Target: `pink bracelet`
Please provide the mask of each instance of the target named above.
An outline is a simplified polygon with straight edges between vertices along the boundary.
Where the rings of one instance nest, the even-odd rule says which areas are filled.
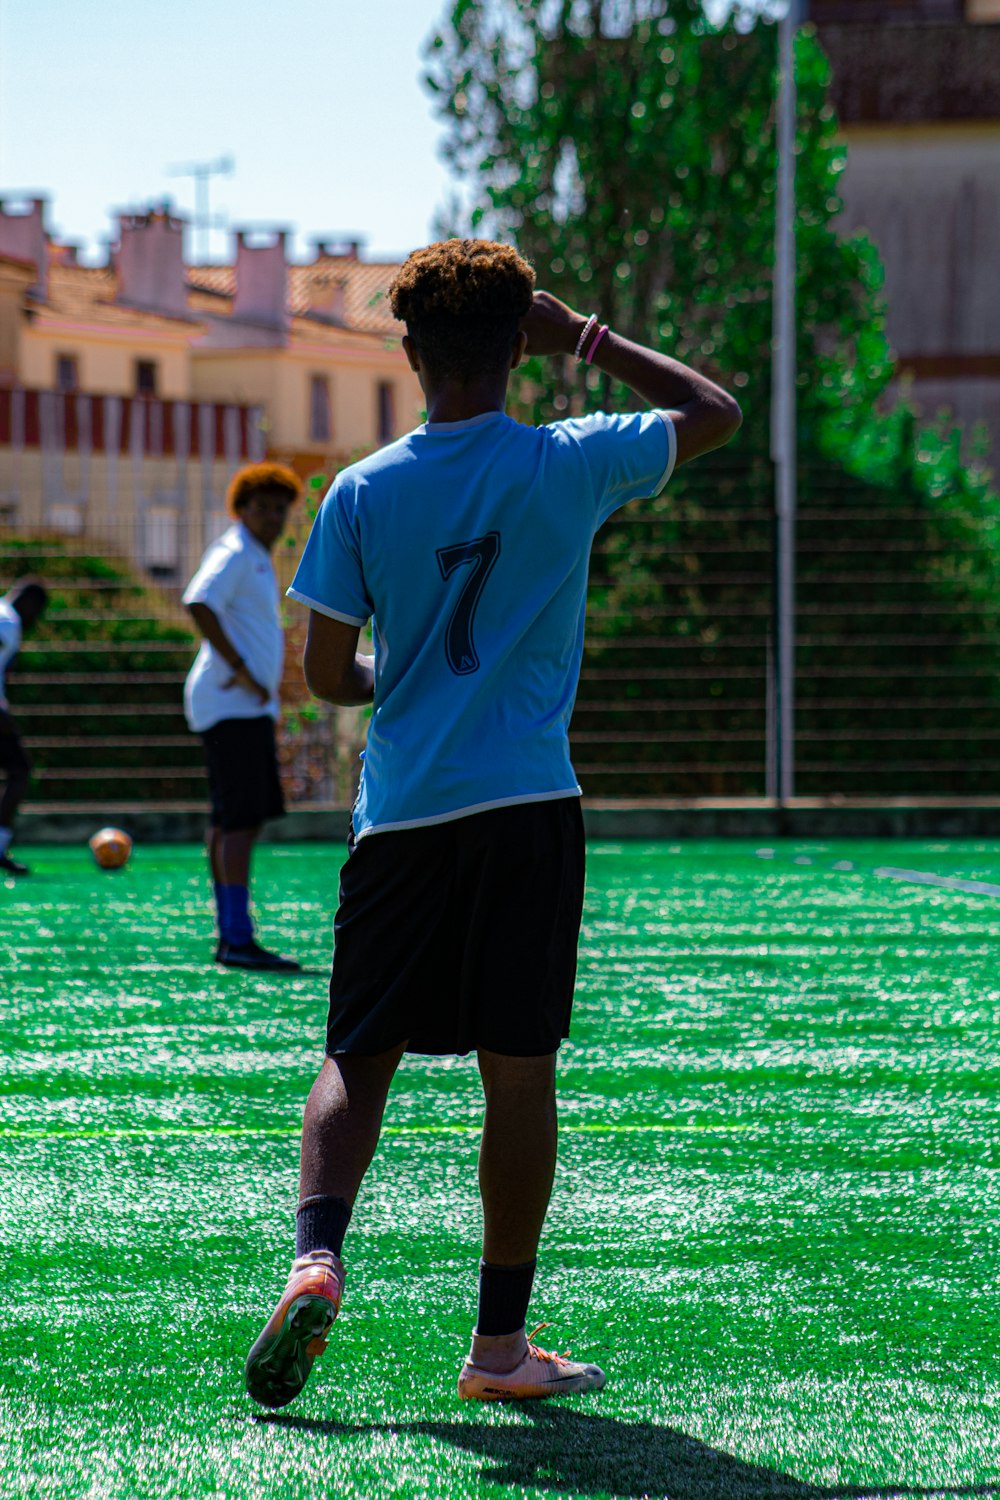
[[[585,363],[589,366],[592,362],[598,346],[603,338],[609,331],[609,325],[602,325],[599,329],[591,344],[586,356]]]

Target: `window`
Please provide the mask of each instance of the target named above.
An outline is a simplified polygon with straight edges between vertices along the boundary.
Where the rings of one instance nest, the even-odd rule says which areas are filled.
[[[315,442],[329,442],[332,436],[332,417],[329,379],[322,375],[313,375],[310,380],[310,404],[309,439]]]
[[[81,535],[84,531],[84,515],[82,506],[72,502],[57,502],[48,506],[47,522],[53,529],[68,535]]]
[[[967,0],[967,20],[974,22],[993,22],[1000,21],[1000,0]]]
[[[56,358],[56,390],[62,393],[69,393],[76,392],[79,388],[78,360],[76,356],[71,354],[58,354]]]
[[[179,562],[179,516],[175,507],[154,502],[146,511],[145,558],[147,569],[154,578],[168,581],[176,578]]]
[[[135,360],[135,387],[137,395],[156,396],[157,392],[157,365],[155,361],[147,360]]]
[[[377,386],[377,442],[384,443],[392,441],[395,435],[395,388],[393,382],[379,382]]]

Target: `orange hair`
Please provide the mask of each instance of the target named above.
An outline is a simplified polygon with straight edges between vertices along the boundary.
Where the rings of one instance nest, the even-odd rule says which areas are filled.
[[[292,469],[284,465],[271,462],[262,462],[245,466],[236,472],[229,484],[226,496],[226,510],[235,518],[256,492],[264,491],[280,491],[287,494],[290,505],[300,498],[303,492],[302,482]]]

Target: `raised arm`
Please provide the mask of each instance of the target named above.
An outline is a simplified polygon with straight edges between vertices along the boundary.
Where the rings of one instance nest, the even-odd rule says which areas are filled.
[[[635,343],[609,330],[598,342],[592,365],[629,387],[645,404],[670,414],[677,432],[677,463],[682,464],[730,441],[742,423],[742,415],[738,402],[720,386],[678,361]],[[574,354],[589,320],[547,292],[537,291],[531,309],[520,326],[527,337],[527,355]],[[593,327],[584,342],[585,351],[591,347],[597,327]]]

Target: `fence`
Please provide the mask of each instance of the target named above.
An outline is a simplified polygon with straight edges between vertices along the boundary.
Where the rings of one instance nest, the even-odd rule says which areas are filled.
[[[976,796],[1000,794],[1000,568],[996,517],[958,512],[944,495],[931,504],[911,494],[862,486],[819,464],[802,467],[798,544],[797,793],[823,797]],[[662,497],[621,511],[599,534],[593,553],[586,653],[572,735],[574,757],[585,792],[597,798],[761,797],[765,789],[772,570],[771,468],[762,460],[724,452],[680,472]],[[0,527],[0,588],[25,571],[42,573],[53,586],[53,604],[37,633],[27,639],[12,681],[14,703],[36,763],[34,805],[204,804],[200,748],[185,728],[179,700],[195,644],[178,596],[184,579],[155,580],[141,557],[128,559],[135,528],[123,527],[118,556],[105,521],[98,537]],[[366,715],[311,704],[299,668],[306,613],[290,603],[282,751],[289,802],[300,805],[344,803],[352,797]],[[310,521],[304,513],[275,556],[282,584],[289,580]]]
[[[802,464],[797,545],[796,746],[798,795],[859,797],[991,795],[1000,789],[1000,514],[959,511],[945,494],[930,503],[911,491],[864,486],[825,464]],[[767,751],[769,642],[773,587],[773,532],[770,465],[723,452],[680,472],[664,496],[621,512],[599,536],[592,563],[589,638],[573,731],[576,761],[585,789],[596,794],[651,797],[764,795]]]

